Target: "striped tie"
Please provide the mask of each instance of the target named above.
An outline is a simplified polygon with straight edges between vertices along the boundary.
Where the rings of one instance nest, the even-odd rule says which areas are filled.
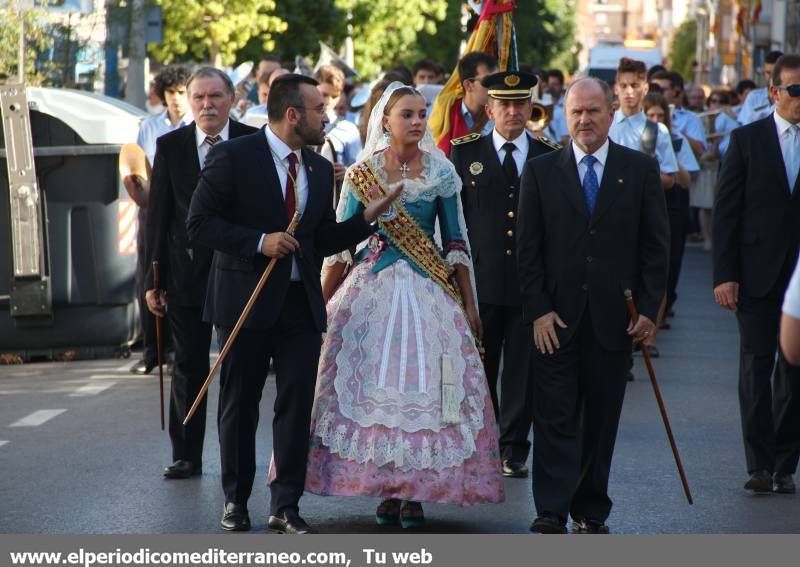
[[[205,142],[208,147],[208,151],[203,161],[203,167],[208,160],[208,155],[215,145],[217,143],[222,140],[221,135],[209,136],[207,135],[205,138]]]

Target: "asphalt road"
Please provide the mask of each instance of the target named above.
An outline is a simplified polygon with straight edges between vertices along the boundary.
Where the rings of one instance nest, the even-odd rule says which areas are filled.
[[[210,403],[203,477],[180,481],[165,481],[160,471],[171,460],[168,436],[159,428],[157,374],[140,378],[127,372],[134,359],[39,363],[0,368],[0,533],[218,533],[222,505],[215,403]],[[710,289],[710,257],[697,248],[688,248],[672,330],[660,333],[658,345],[662,354],[655,367],[695,501],[693,507],[686,503],[642,359],[636,358],[636,381],[629,384],[611,477],[610,495],[616,503],[608,523],[615,533],[800,533],[800,498],[795,495],[755,496],[741,488],[746,477],[737,402],[738,336],[734,317],[715,306]],[[462,509],[454,506],[426,505],[428,533],[526,533],[534,516],[530,480],[506,479],[506,503]],[[402,531],[376,527],[372,517],[377,501],[372,498],[326,498],[306,494],[301,503],[303,516],[323,533],[369,533]],[[274,382],[270,379],[263,399],[256,487],[249,504],[254,533],[265,532],[268,493],[264,483],[271,446],[271,403],[274,398]],[[217,387],[211,386],[210,400],[217,399]]]

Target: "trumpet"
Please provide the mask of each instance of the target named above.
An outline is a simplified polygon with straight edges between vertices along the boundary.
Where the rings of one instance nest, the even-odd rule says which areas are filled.
[[[529,128],[534,131],[544,130],[552,120],[553,116],[553,105],[544,105],[537,102],[533,102],[532,107],[531,116],[528,123]]]

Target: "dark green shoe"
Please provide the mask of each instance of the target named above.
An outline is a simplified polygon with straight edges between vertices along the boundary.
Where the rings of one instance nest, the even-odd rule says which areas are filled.
[[[384,500],[380,503],[376,511],[375,518],[378,525],[395,525],[400,521],[401,507],[401,500],[392,498]]]

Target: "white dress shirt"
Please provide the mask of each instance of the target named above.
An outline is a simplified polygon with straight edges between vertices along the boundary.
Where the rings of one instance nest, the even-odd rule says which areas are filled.
[[[326,136],[331,142],[337,154],[337,161],[347,166],[353,165],[362,148],[360,133],[357,126],[348,120],[335,117],[335,119],[330,121],[326,127]],[[328,153],[322,154],[328,159],[330,159]]]
[[[700,169],[699,164],[691,148],[689,141],[685,135],[681,133],[677,133],[676,136],[682,140],[681,146],[676,155],[677,161],[681,167],[690,173],[697,173]]]
[[[211,148],[211,146],[206,139],[208,135],[196,123],[195,130],[196,144],[199,162],[202,168],[204,166],[206,158]],[[228,120],[221,131],[216,135],[219,135],[221,139],[215,143],[219,143],[222,141],[227,141],[229,138],[229,132],[230,120]]]
[[[721,157],[726,152],[730,142],[730,132],[739,127],[740,125],[738,121],[730,116],[725,112],[720,112],[717,116],[714,123],[714,129],[715,133],[725,133],[718,146],[718,151]]]
[[[788,287],[785,296],[782,309],[784,313],[796,319],[800,319],[800,259],[799,259]]]
[[[789,184],[789,190],[793,192],[794,182],[798,175],[798,170],[789,171],[792,169],[792,161],[794,161],[793,167],[800,167],[800,148],[797,148],[797,138],[792,137],[791,127],[800,128],[800,125],[794,125],[785,119],[776,111],[773,115],[776,126],[780,146]],[[790,145],[794,142],[794,146]]]
[[[643,111],[626,117],[621,110],[617,110],[608,136],[616,143],[641,152],[641,139],[647,119]],[[661,174],[671,174],[678,172],[677,160],[672,147],[671,136],[665,125],[659,123],[656,144],[656,158],[660,166]]]
[[[149,117],[142,121],[137,137],[137,143],[144,151],[151,165],[154,165],[154,158],[156,150],[156,142],[158,137],[189,124],[194,120],[191,111],[188,111],[177,124],[173,125],[170,121],[167,110],[157,115]]]
[[[699,116],[692,111],[682,108],[675,108],[671,117],[672,130],[680,134],[690,137],[695,140],[700,142],[705,150],[707,147],[706,141],[707,137],[706,130]]]
[[[506,150],[502,147],[505,143],[510,142],[514,144],[517,149],[513,152],[512,156],[515,162],[518,176],[521,175],[525,162],[526,162],[529,149],[529,142],[527,134],[525,130],[514,140],[506,140],[495,128],[492,133],[493,144],[498,156],[501,165],[505,158]]]
[[[738,120],[741,125],[746,125],[760,119],[764,118],[774,111],[774,105],[769,101],[768,90],[765,86],[750,91],[744,101],[738,116]]]
[[[297,172],[295,183],[297,197],[295,206],[303,213],[307,203],[309,191],[308,178],[300,149],[294,151],[267,126],[264,130],[281,186],[282,193],[285,203],[289,164],[288,155],[293,152],[297,157]],[[291,281],[301,281],[301,275],[295,258],[293,256]],[[267,234],[263,234],[259,242],[258,250],[260,253],[262,244]]]
[[[593,167],[596,174],[599,186],[601,185],[605,166],[607,160],[609,148],[609,139],[607,138],[601,147],[592,154],[596,159]],[[584,177],[588,169],[585,163],[581,163],[583,159],[587,154],[577,146],[573,140],[571,143],[574,156],[576,161],[579,179],[582,186]]]
[[[569,137],[569,133],[564,104],[564,98],[563,95],[553,108],[553,116],[549,126],[548,130],[555,135],[554,141],[559,142],[560,143],[562,139]]]
[[[244,124],[258,128],[268,123],[268,113],[267,104],[258,104],[260,105],[253,106],[247,109],[241,120]]]

